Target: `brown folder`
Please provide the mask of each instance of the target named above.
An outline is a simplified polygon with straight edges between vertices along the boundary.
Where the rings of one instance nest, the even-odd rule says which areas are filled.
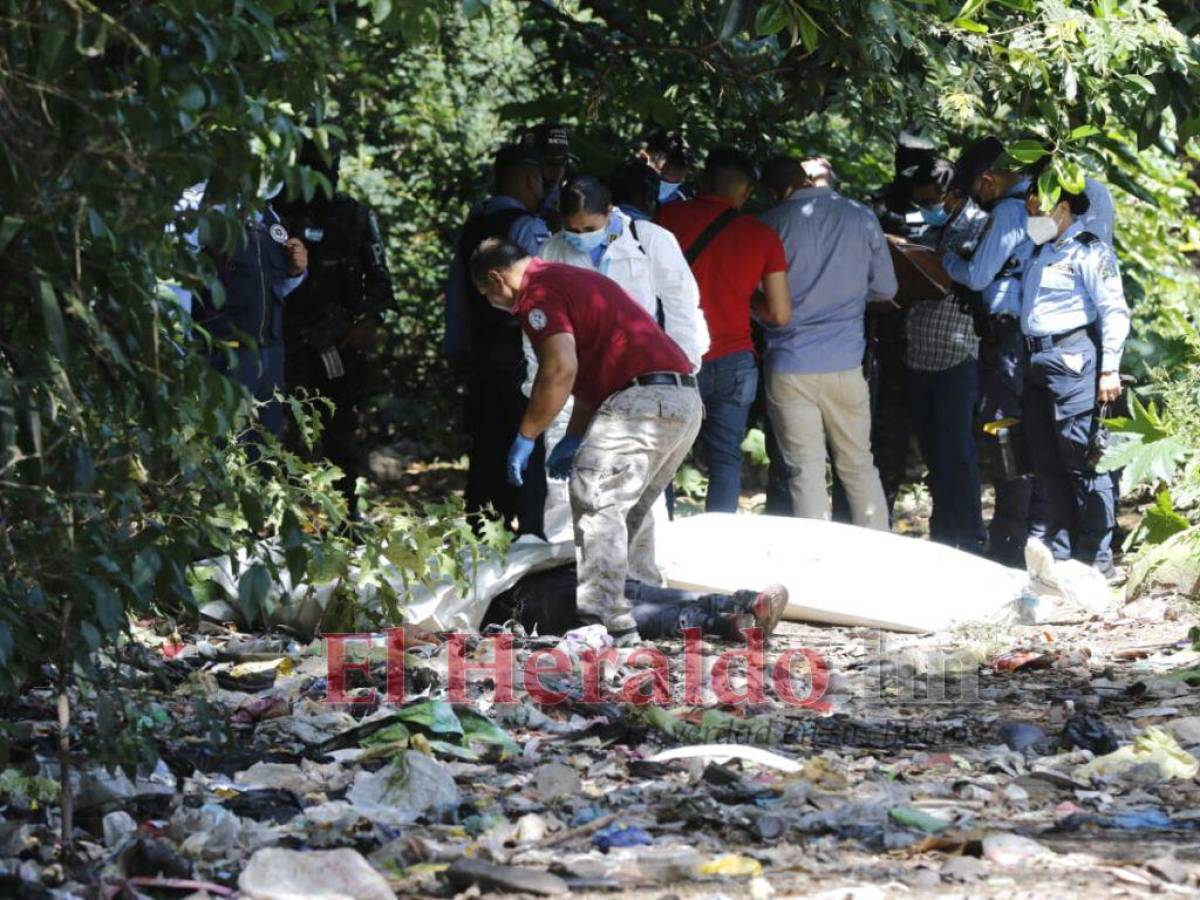
[[[901,307],[907,307],[918,301],[943,298],[950,290],[953,283],[941,264],[941,256],[936,250],[889,235],[887,238],[899,287],[895,300]]]

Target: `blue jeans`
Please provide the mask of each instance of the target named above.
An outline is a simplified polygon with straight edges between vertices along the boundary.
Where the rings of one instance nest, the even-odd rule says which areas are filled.
[[[698,375],[699,390],[706,411],[698,439],[709,470],[709,484],[705,507],[707,512],[736,512],[741,490],[742,455],[741,445],[745,438],[750,410],[755,398],[758,382],[758,369],[754,355],[748,351],[740,351],[704,363]]]
[[[978,361],[972,358],[946,370],[933,372],[908,369],[905,376],[908,411],[923,459],[929,471],[929,485],[933,504],[929,531],[933,540],[973,552],[982,551],[986,538],[982,517],[980,476],[973,430],[974,412],[979,380]]]

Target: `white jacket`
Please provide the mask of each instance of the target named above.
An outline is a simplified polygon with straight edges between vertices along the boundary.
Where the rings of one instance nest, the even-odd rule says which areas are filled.
[[[593,266],[589,255],[578,251],[569,244],[561,232],[553,235],[542,246],[539,256],[546,260],[604,272],[624,289],[652,316],[656,316],[658,301],[662,301],[666,333],[678,344],[697,371],[710,342],[708,329],[699,304],[699,290],[687,261],[674,235],[665,229],[643,220],[636,224],[637,238],[633,237],[630,218],[618,210],[623,231],[609,247],[599,267]],[[544,518],[545,537],[551,542],[573,540],[572,516],[567,482],[548,478]],[[569,397],[567,403],[545,433],[545,449],[550,452],[564,436],[574,403]],[[528,373],[523,392],[530,396],[537,369],[537,359],[529,339],[524,337]],[[667,520],[666,502],[656,502],[652,511],[656,522]]]
[[[562,232],[552,235],[542,246],[538,256],[546,260],[600,271],[615,281],[652,316],[656,316],[658,301],[662,302],[665,332],[680,346],[691,362],[694,371],[699,369],[702,357],[709,347],[709,333],[699,303],[699,288],[674,234],[648,221],[636,222],[637,238],[633,236],[630,217],[616,209],[622,225],[621,234],[608,247],[599,267],[593,266],[590,256],[573,248]]]

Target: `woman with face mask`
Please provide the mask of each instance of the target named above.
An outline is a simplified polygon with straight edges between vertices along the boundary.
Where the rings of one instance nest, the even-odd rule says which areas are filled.
[[[545,242],[538,256],[548,261],[593,269],[616,281],[673,338],[697,370],[709,344],[709,334],[699,303],[699,289],[676,238],[667,230],[648,221],[636,221],[614,206],[609,188],[593,176],[577,176],[569,180],[561,191],[560,208],[562,229]],[[571,517],[564,481],[551,481],[546,510],[545,532],[548,540],[570,535]],[[547,459],[547,471],[553,480],[569,475],[570,446]],[[547,446],[558,449],[556,443],[565,430],[570,413],[570,403],[547,432]],[[528,388],[536,373],[536,358],[526,341],[526,357],[529,365]]]
[[[1037,247],[1023,276],[1020,322],[1026,353],[1022,414],[1024,430],[1035,469],[1047,501],[1048,536],[1068,535],[1067,545],[1043,538],[1059,559],[1069,555],[1110,576],[1114,573],[1111,542],[1115,523],[1116,496],[1112,477],[1096,472],[1095,438],[1101,426],[1099,406],[1115,401],[1121,394],[1120,364],[1131,321],[1114,250],[1081,221],[1091,205],[1086,194],[1063,191],[1051,209],[1043,209],[1036,186],[1031,188],[1027,200],[1027,234]]]

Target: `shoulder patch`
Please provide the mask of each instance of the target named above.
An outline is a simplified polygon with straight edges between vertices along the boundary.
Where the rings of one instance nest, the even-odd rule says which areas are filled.
[[[533,329],[539,331],[544,329],[547,324],[547,318],[545,312],[539,308],[535,308],[528,313],[528,322]]]

